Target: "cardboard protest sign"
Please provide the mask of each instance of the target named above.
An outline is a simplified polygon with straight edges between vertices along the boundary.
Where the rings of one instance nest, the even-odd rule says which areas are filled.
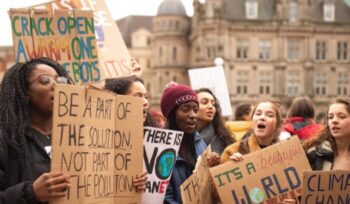
[[[340,170],[333,170],[331,171],[310,171],[304,172],[303,182],[302,199],[302,204],[328,203],[338,203],[336,204],[345,203],[350,203],[350,171]]]
[[[182,202],[185,204],[199,203],[202,204],[211,204],[215,202],[212,199],[212,186],[213,188],[212,180],[210,176],[209,165],[207,159],[211,151],[210,144],[208,147],[202,154],[198,159],[196,165],[195,169],[192,174],[180,187]]]
[[[222,114],[225,116],[231,116],[232,112],[231,103],[227,87],[225,75],[223,68],[224,67],[208,67],[204,68],[199,68],[191,69],[188,71],[192,89],[206,88],[210,89],[215,95],[218,99],[220,103],[220,106],[222,110]]]
[[[15,58],[16,62],[24,62],[29,60],[33,58],[34,52],[32,29],[30,29],[30,10],[28,9],[11,9],[10,12],[11,25],[12,29],[13,41],[13,45],[15,53]]]
[[[142,196],[142,203],[145,204],[163,204],[167,187],[170,181],[170,179],[176,160],[183,135],[183,132],[157,128],[145,127],[144,130],[144,167],[148,173],[148,178],[146,186],[146,190]]]
[[[24,62],[39,57],[48,57],[60,63],[66,70],[72,78],[75,83],[86,83],[100,81],[102,76],[98,63],[93,15],[92,11],[76,11],[72,12],[66,11],[56,12],[52,15],[48,10],[42,9],[11,9],[10,14],[16,62]]]
[[[278,203],[285,198],[296,198],[301,192],[303,171],[311,169],[303,149],[298,138],[294,137],[289,140],[283,141],[263,149],[263,150],[245,155],[243,160],[240,162],[229,161],[216,167],[211,168],[210,171],[222,202],[239,204],[244,203]]]
[[[55,2],[48,4],[51,8],[55,10],[60,9],[66,9],[70,10],[75,9],[90,10],[90,9],[94,11],[94,19],[95,31],[97,43],[99,66],[103,74],[104,78],[111,78],[116,77],[127,76],[132,74],[131,69],[131,58],[127,48],[121,34],[106,5],[104,0],[93,1],[89,0],[68,0],[64,1],[60,0],[56,0]]]
[[[142,116],[142,102],[139,98],[128,96],[119,96],[99,90],[65,85],[57,85],[55,88],[52,145],[52,152],[51,171],[57,171],[69,174],[72,185],[65,197],[51,200],[50,203],[117,203],[141,203],[141,192],[137,192],[133,185],[133,180],[137,174],[142,173],[142,164],[143,152],[141,151],[143,143],[142,140],[143,129]]]

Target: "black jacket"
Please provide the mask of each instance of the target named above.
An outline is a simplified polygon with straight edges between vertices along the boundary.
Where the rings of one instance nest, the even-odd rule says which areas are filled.
[[[50,145],[50,140],[40,133],[33,129],[31,129],[25,134],[24,145],[24,158],[18,154],[11,145],[6,142],[4,134],[0,131],[0,204],[19,204],[40,203],[35,198],[32,189],[32,184],[42,173],[49,172],[50,164],[50,158],[43,146]]]

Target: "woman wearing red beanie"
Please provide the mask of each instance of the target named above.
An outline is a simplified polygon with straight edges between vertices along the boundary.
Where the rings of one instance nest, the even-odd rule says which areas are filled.
[[[161,108],[163,115],[167,118],[168,124],[168,129],[183,131],[184,135],[182,141],[170,181],[169,185],[168,185],[164,202],[171,204],[182,203],[179,187],[193,172],[198,156],[201,155],[207,146],[196,131],[197,115],[199,108],[197,95],[190,87],[183,85],[173,84],[164,90],[161,100]],[[213,152],[208,160],[210,166],[214,166],[220,162],[220,156]]]

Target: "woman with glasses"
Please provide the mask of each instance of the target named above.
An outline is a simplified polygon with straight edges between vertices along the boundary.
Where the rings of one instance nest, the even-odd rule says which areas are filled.
[[[38,58],[25,63],[18,63],[13,66],[6,72],[0,87],[0,203],[32,203],[47,202],[50,198],[65,196],[67,190],[70,186],[70,181],[69,176],[59,172],[50,172],[50,161],[51,139],[54,95],[54,83],[72,83],[72,81],[62,67],[56,62],[46,58]]]

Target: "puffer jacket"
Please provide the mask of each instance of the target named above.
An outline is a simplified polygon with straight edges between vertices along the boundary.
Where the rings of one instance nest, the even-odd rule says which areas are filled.
[[[182,203],[180,192],[180,186],[186,179],[192,175],[192,170],[191,172],[187,166],[188,166],[186,161],[178,155],[176,161],[172,174],[169,185],[168,184],[164,202],[164,203],[171,204],[177,204]],[[207,146],[203,140],[202,140],[200,135],[199,135],[196,131],[194,136],[195,144],[195,148],[197,156],[197,158],[204,152],[207,147]]]
[[[38,137],[47,137],[31,128],[24,136],[24,158],[19,156],[18,152],[6,141],[4,133],[0,132],[0,204],[31,204],[40,203],[35,198],[32,188],[32,182],[42,174],[49,171],[50,167],[50,157],[44,148],[42,140],[39,140]],[[50,143],[49,139],[43,138],[48,140],[47,143]]]

